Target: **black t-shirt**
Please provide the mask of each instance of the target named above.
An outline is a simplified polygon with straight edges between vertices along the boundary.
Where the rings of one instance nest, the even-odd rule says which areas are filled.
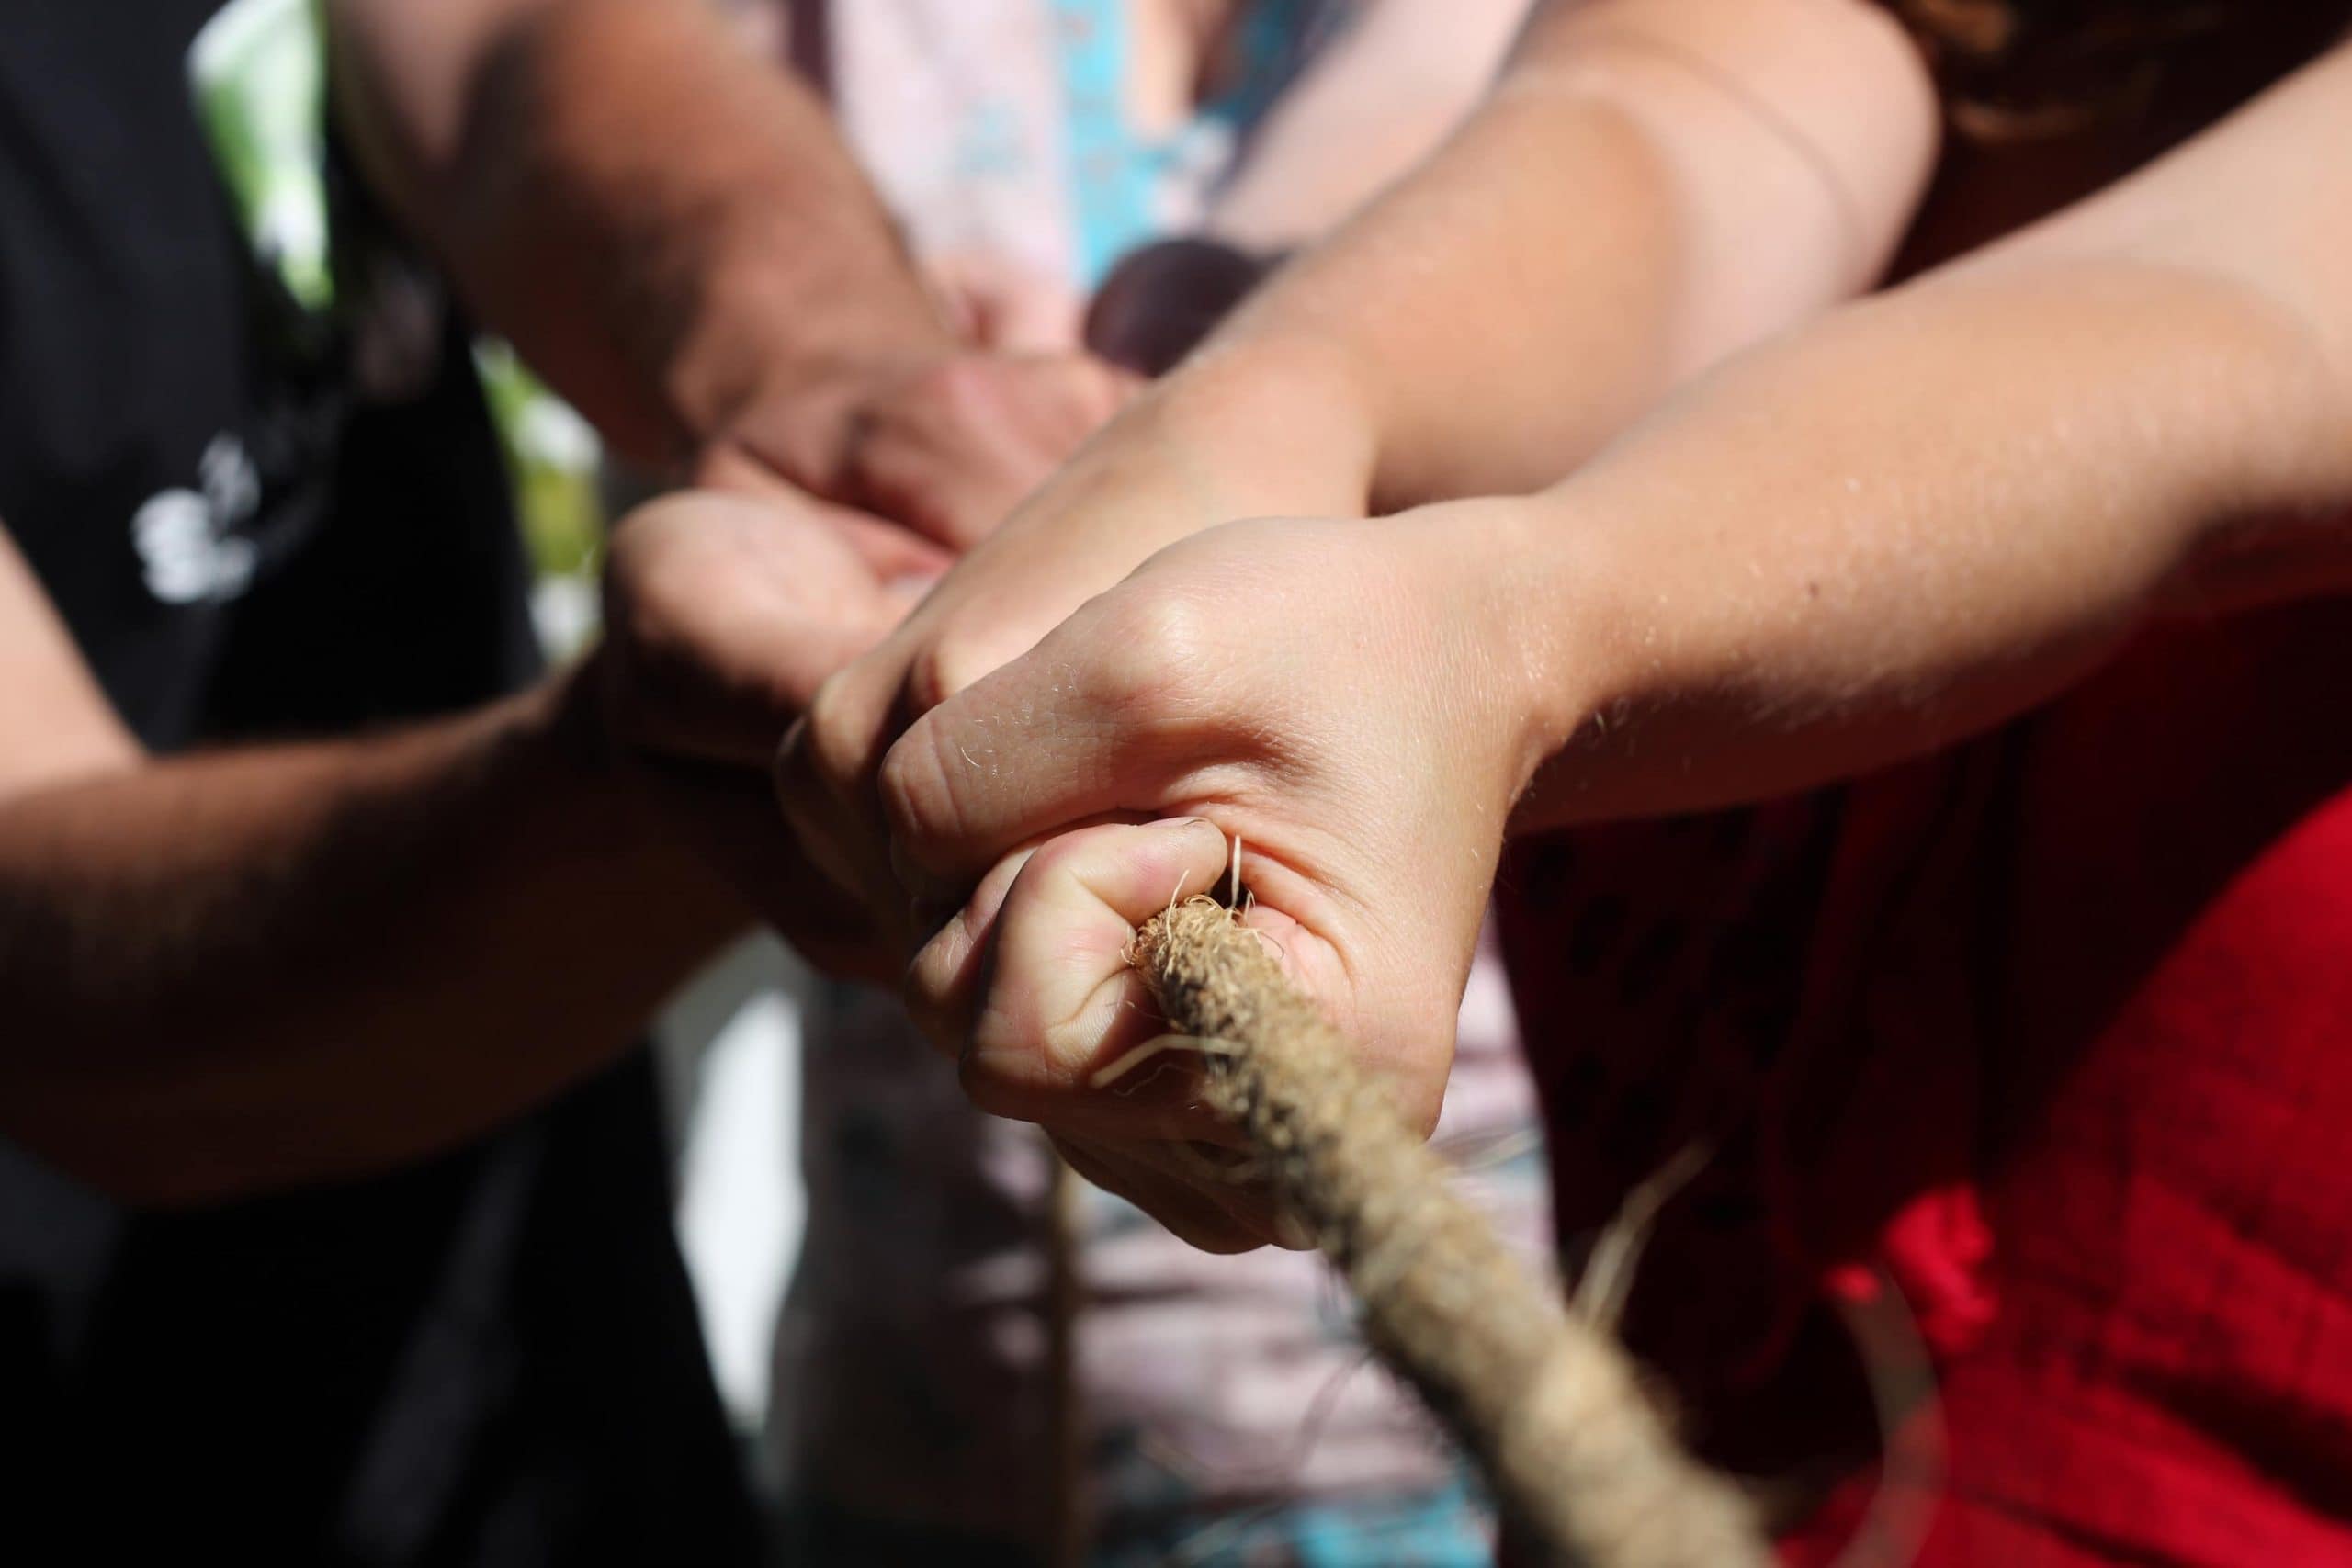
[[[180,1216],[129,1213],[0,1142],[0,1561],[127,1563],[233,1552],[239,1562],[372,1564],[735,1563],[752,1560],[751,1522],[673,1236],[650,1074],[640,1056],[476,1145],[390,1175]],[[332,730],[477,703],[532,674],[523,560],[464,341],[397,265],[346,255],[342,236],[364,228],[354,192],[335,191],[337,306],[306,310],[275,267],[257,262],[192,105],[188,51],[219,0],[17,0],[0,15],[0,512],[114,704],[153,749],[272,732]]]

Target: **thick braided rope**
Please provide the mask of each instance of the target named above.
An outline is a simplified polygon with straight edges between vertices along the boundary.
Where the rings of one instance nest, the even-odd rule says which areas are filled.
[[[1442,1164],[1406,1125],[1386,1091],[1359,1070],[1340,1033],[1289,984],[1263,942],[1212,900],[1194,897],[1157,916],[1138,932],[1133,955],[1173,1031],[1211,1043],[1204,1095],[1213,1110],[1247,1133],[1279,1202],[1340,1267],[1363,1306],[1368,1338],[1476,1457],[1509,1513],[1564,1568],[1759,1568],[1770,1560],[1746,1501],[1729,1483],[1685,1456],[1640,1388],[1627,1357],[1601,1332],[1577,1318],[1503,1247],[1486,1221],[1455,1190]]]

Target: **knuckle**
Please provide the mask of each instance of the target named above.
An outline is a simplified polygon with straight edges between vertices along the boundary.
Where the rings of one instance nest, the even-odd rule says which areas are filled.
[[[908,660],[905,696],[915,712],[926,712],[969,688],[1030,649],[1046,628],[1037,626],[1032,614],[1023,609],[1008,610],[980,596],[942,614],[927,626],[925,637]]]
[[[940,758],[934,726],[917,724],[884,755],[875,780],[884,821],[893,840],[921,865],[925,846],[954,829],[954,793]]]
[[[918,650],[909,664],[906,685],[910,703],[917,711],[925,712],[940,705],[986,672],[978,649],[968,639],[951,635],[932,640]]]
[[[828,677],[812,694],[808,708],[806,743],[809,760],[818,776],[837,791],[851,787],[866,769],[873,730],[872,704],[865,684],[854,667]]]
[[[1023,872],[1023,880],[1030,887],[1045,886],[1068,875],[1073,867],[1082,865],[1088,861],[1095,845],[1102,841],[1103,829],[1096,828],[1061,833],[1040,846],[1031,855]]]
[[[901,999],[910,1021],[932,1046],[953,1053],[961,1041],[960,1021],[934,976],[910,972],[901,987]]]
[[[1100,653],[1088,675],[1094,697],[1127,721],[1148,723],[1179,716],[1207,667],[1216,634],[1208,608],[1191,594],[1160,591],[1127,594],[1114,601],[1105,614]]]
[[[962,1041],[968,1024],[956,956],[944,950],[937,939],[924,947],[907,969],[901,987],[901,997],[910,1021],[934,1047],[953,1054]]]
[[[789,736],[777,751],[771,768],[771,789],[777,810],[813,865],[820,867],[828,877],[846,887],[857,886],[851,865],[836,852],[836,847],[850,828],[843,817],[836,792],[818,774],[803,733],[799,741]]]
[[[1035,910],[1053,909],[1057,919],[1067,919],[1074,908],[1091,908],[1091,904],[1073,906],[1069,896],[1075,891],[1089,900],[1106,902],[1096,890],[1105,872],[1114,865],[1150,863],[1165,848],[1147,835],[1139,840],[1137,828],[1120,823],[1104,823],[1062,830],[1027,854],[1016,896],[1007,899],[1006,913],[1019,919]]]

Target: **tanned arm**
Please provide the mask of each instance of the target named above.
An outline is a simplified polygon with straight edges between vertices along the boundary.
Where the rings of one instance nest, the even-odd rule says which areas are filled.
[[[836,425],[858,389],[954,346],[879,202],[809,91],[743,46],[706,0],[334,0],[329,7],[337,109],[368,175],[447,265],[464,296],[622,448],[639,458],[692,458],[752,404],[782,391],[805,412],[791,438],[817,449],[842,439]]]
[[[462,1141],[609,1062],[639,1034],[657,1002],[759,908],[808,950],[853,964],[856,923],[776,831],[756,780],[740,790],[712,735],[781,728],[827,671],[882,634],[899,601],[812,508],[744,497],[685,495],[640,512],[619,530],[613,566],[612,638],[591,663],[511,701],[453,718],[357,738],[151,759],[116,718],[19,555],[0,535],[0,1132],[120,1198],[158,1204],[201,1202],[380,1168]],[[673,833],[686,827],[729,836],[732,884]],[[649,763],[669,788],[695,791],[688,818],[654,810]]]

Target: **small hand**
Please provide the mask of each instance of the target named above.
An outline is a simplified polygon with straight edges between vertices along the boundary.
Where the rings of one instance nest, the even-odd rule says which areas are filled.
[[[1095,1174],[1212,1245],[1274,1237],[1273,1219],[1230,1167],[1191,1145],[1226,1137],[1158,1059],[1121,1070],[1161,1029],[1125,954],[1135,927],[1178,895],[1206,891],[1226,877],[1230,838],[1243,840],[1250,925],[1265,932],[1291,976],[1388,1077],[1409,1122],[1433,1123],[1451,1054],[1454,1017],[1512,799],[1532,766],[1524,738],[1525,680],[1498,626],[1486,519],[1510,503],[1475,503],[1372,523],[1251,522],[1214,529],[1162,552],[1014,661],[930,711],[888,751],[878,783],[898,874],[954,912],[917,956],[909,983],[918,1018],[961,1058],[966,1088],[984,1109],[1040,1122],[1094,1154]]]

